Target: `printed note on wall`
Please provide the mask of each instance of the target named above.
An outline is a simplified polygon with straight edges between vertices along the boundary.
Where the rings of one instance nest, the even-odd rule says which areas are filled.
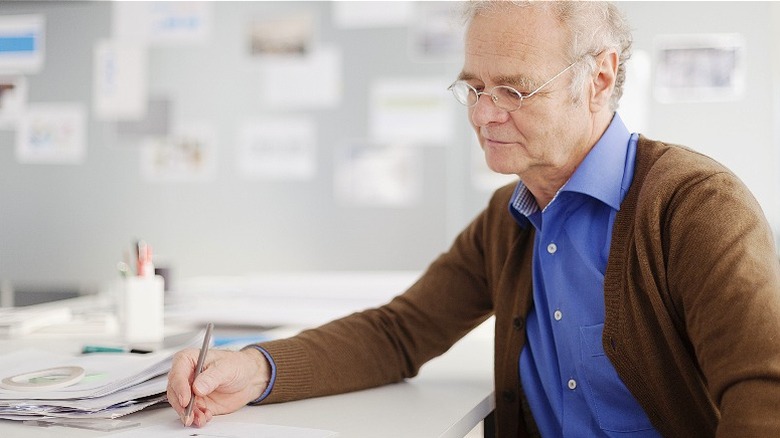
[[[40,15],[10,15],[8,16],[0,16],[0,73],[17,73],[26,74],[39,72],[44,65],[45,18]]]
[[[408,207],[419,203],[422,197],[422,149],[401,145],[375,143],[370,141],[359,142],[353,141],[337,147],[334,174],[333,173],[335,197],[341,204],[355,206],[378,207]]]
[[[247,179],[306,180],[313,178],[316,172],[316,144],[317,140],[316,125],[313,118],[297,117],[264,117],[261,119],[245,121],[238,130],[238,143],[237,164],[241,175]]]
[[[147,109],[148,70],[147,51],[142,45],[133,43],[113,41],[101,41],[96,44],[94,51],[93,91],[93,110],[96,118],[106,120],[138,120],[144,117]]]
[[[17,134],[16,153],[17,158],[21,163],[79,164],[84,161],[86,154],[86,139],[85,135],[87,119],[87,111],[83,104],[77,103],[37,103],[29,104],[26,113],[21,117]]]

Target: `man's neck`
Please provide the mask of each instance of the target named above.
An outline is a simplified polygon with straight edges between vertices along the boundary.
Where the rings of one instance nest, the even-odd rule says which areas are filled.
[[[587,140],[582,143],[586,146],[573,146],[578,152],[572,155],[570,160],[559,167],[552,167],[543,169],[531,175],[519,175],[522,181],[535,198],[540,209],[544,210],[548,204],[552,201],[559,191],[568,181],[581,163],[607,130],[615,114],[613,111],[607,114],[597,115],[593,120],[593,124],[594,128]]]

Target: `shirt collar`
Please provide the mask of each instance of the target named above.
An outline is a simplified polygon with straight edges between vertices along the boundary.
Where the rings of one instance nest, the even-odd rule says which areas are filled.
[[[610,125],[579,166],[571,177],[559,192],[567,191],[581,193],[597,199],[618,211],[622,200],[621,186],[625,170],[626,156],[631,135],[616,112]],[[509,208],[513,216],[521,222],[525,218],[538,211],[539,207],[534,198],[523,182],[519,181],[511,198]]]
[[[575,171],[569,180],[560,191],[576,192],[588,195],[601,201],[615,210],[619,210],[620,204],[622,200],[621,189],[625,168],[628,145],[631,135],[616,112],[612,121],[604,133]]]

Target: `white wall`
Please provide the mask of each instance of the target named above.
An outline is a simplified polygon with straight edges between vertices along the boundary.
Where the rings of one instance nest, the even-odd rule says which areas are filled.
[[[407,29],[402,27],[350,30],[336,29],[331,23],[331,2],[217,2],[215,18],[215,42],[204,49],[154,49],[150,55],[151,92],[170,94],[180,105],[179,114],[194,114],[215,122],[224,140],[216,181],[206,184],[154,184],[144,181],[138,171],[138,149],[117,143],[113,124],[89,119],[87,160],[79,166],[23,165],[14,160],[14,132],[0,130],[0,279],[15,285],[62,285],[95,287],[112,278],[122,251],[135,236],[149,240],[180,277],[302,270],[420,270],[450,243],[455,234],[485,205],[489,192],[472,187],[470,177],[473,134],[459,111],[454,143],[423,150],[423,190],[421,202],[409,208],[357,208],[335,204],[332,191],[333,149],[345,138],[366,137],[368,83],[376,77],[456,76],[460,69],[459,61],[417,62],[407,54]],[[775,2],[620,2],[635,30],[635,48],[652,54],[654,37],[667,34],[737,33],[746,37],[747,85],[744,96],[737,101],[662,103],[647,95],[647,135],[664,141],[680,143],[709,154],[734,170],[754,192],[776,230],[780,231],[780,40],[780,4]],[[317,178],[307,182],[247,182],[236,178],[230,144],[234,122],[248,113],[274,114],[273,108],[260,107],[251,94],[260,79],[242,68],[236,54],[218,46],[238,37],[247,17],[276,14],[297,9],[313,11],[318,23],[318,38],[344,50],[345,90],[343,105],[332,110],[308,112],[321,127]],[[45,70],[28,78],[30,102],[79,100],[91,104],[92,44],[110,35],[111,2],[4,2],[0,14],[41,13],[47,16],[47,57]]]

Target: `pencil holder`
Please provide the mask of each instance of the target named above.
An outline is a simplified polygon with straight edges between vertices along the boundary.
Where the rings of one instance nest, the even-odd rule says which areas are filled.
[[[118,292],[118,312],[121,330],[124,341],[130,343],[138,343],[161,342],[164,336],[164,279],[160,276],[153,276],[145,277],[131,276],[122,279]]]

